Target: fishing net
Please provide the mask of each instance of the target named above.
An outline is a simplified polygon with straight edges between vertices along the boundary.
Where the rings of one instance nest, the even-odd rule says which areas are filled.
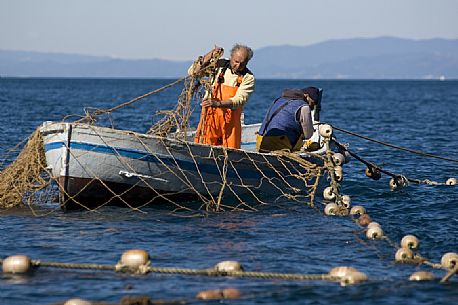
[[[10,208],[27,201],[34,196],[32,195],[38,193],[50,185],[49,173],[46,168],[46,160],[43,147],[43,140],[40,132],[37,130],[30,136],[23,149],[12,163],[0,172],[0,208]]]
[[[15,160],[11,162],[4,161],[0,175],[0,207],[5,209],[21,205],[31,205],[58,201],[63,209],[78,208],[95,210],[107,205],[119,205],[138,210],[153,203],[171,204],[178,210],[209,210],[220,211],[230,209],[255,210],[257,205],[284,199],[303,202],[313,205],[315,194],[321,177],[326,170],[325,159],[315,155],[315,161],[307,160],[294,153],[282,152],[263,154],[252,151],[229,149],[218,146],[193,144],[194,133],[188,123],[195,106],[211,87],[214,75],[216,60],[196,73],[110,109],[96,109],[77,120],[45,124],[41,126],[32,134]],[[180,83],[184,85],[174,109],[156,113],[157,120],[145,134],[99,126],[98,118]],[[124,183],[116,183],[109,179],[111,175],[122,176]],[[76,167],[81,176],[73,176]],[[50,162],[54,154],[60,154]]]

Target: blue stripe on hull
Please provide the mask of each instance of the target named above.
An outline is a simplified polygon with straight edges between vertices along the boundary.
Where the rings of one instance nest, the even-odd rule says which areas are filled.
[[[117,147],[112,147],[104,145],[91,144],[87,143],[79,142],[75,142],[71,141],[71,149],[76,149],[93,152],[108,154],[116,154],[125,157],[145,161],[152,162],[157,161],[157,157],[164,158],[171,158],[164,155],[158,154],[154,155],[145,151],[136,150]],[[65,146],[65,142],[53,142],[45,145],[45,151],[48,152],[48,151],[61,148]]]
[[[123,157],[149,162],[161,164],[162,162],[169,166],[174,166],[178,165],[181,169],[198,173],[196,167],[193,161],[182,160],[161,154],[152,154],[148,152],[139,150],[116,147],[79,142],[75,142],[71,141],[71,148],[81,150],[99,153],[115,155],[119,155]],[[246,169],[237,173],[230,167],[227,169],[227,176],[231,178],[238,178],[239,176],[244,179],[261,179],[263,176],[256,170],[250,170]],[[221,174],[215,164],[199,164],[199,171],[219,176]],[[52,150],[59,149],[66,146],[64,142],[52,142],[45,145],[45,151],[47,152]],[[271,177],[277,176],[274,171],[265,169],[264,174]]]

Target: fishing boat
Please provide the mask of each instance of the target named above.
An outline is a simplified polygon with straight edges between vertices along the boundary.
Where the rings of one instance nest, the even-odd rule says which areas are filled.
[[[178,203],[193,200],[201,202],[212,202],[220,207],[232,202],[241,205],[254,201],[263,203],[284,197],[297,198],[310,196],[310,192],[316,190],[323,164],[323,156],[326,150],[319,132],[315,132],[312,138],[317,143],[321,143],[321,147],[312,153],[300,153],[293,156],[275,153],[260,153],[255,150],[256,135],[261,124],[242,125],[242,144],[240,149],[234,149],[193,143],[193,132],[178,136],[176,132],[164,137],[80,123],[54,122],[45,122],[39,129],[43,139],[48,173],[58,183],[61,207],[65,209],[71,209],[80,207],[95,208],[105,205],[143,206],[151,203],[164,202]]]

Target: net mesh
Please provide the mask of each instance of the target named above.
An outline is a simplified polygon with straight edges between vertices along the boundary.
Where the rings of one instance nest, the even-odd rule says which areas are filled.
[[[0,207],[5,208],[10,208],[25,202],[31,195],[40,191],[48,186],[50,182],[47,177],[46,162],[43,146],[43,140],[40,132],[37,129],[30,137],[22,150],[15,160],[0,172]]]

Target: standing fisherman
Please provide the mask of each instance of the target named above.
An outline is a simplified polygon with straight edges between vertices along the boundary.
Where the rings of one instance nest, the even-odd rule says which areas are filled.
[[[246,66],[253,55],[252,49],[243,45],[237,44],[232,48],[230,59],[219,59],[216,64],[216,76],[212,84],[212,92],[206,92],[205,96],[201,103],[202,107],[201,115],[194,142],[212,145],[220,145],[231,148],[240,148],[241,144],[241,116],[243,108],[252,92],[254,91],[255,79],[252,73]],[[211,59],[216,57],[223,52],[222,48],[216,47],[209,52],[198,62],[192,65],[188,71],[190,75],[200,70],[201,67],[209,63]]]

